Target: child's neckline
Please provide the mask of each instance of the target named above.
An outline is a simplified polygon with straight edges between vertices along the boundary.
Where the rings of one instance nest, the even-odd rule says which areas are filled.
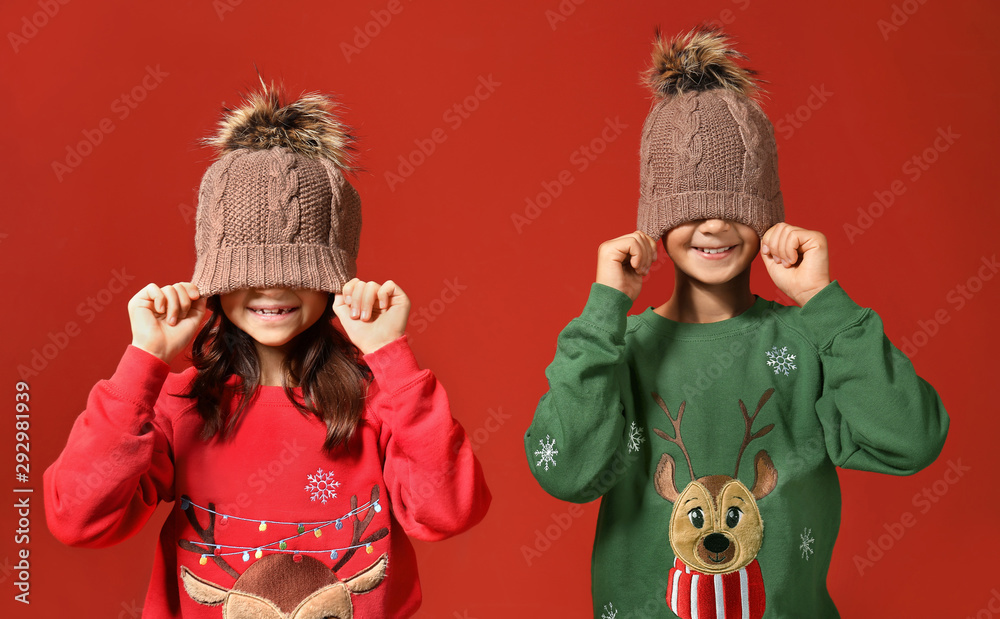
[[[283,386],[277,385],[258,385],[255,392],[254,400],[261,402],[289,402]],[[302,394],[302,387],[292,387],[292,392],[301,402]],[[235,388],[239,384],[240,380],[237,376],[231,376],[229,382],[231,386]]]
[[[643,324],[659,335],[676,339],[690,339],[694,340],[711,339],[731,335],[753,329],[760,323],[763,316],[770,306],[770,301],[755,295],[755,301],[747,310],[731,318],[720,321],[708,323],[693,323],[679,322],[662,316],[656,312],[652,306],[647,307],[638,317]]]

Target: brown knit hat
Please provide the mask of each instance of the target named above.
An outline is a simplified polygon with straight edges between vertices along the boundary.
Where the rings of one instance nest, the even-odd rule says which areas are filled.
[[[314,92],[285,105],[279,88],[265,86],[261,79],[262,91],[248,96],[240,108],[226,109],[216,134],[203,142],[217,148],[220,158],[205,172],[200,187],[196,221],[196,263],[192,280],[204,297],[243,288],[288,287],[338,292],[355,275],[361,223],[360,197],[343,175],[351,169],[352,138],[333,114],[332,100]]]
[[[733,59],[746,57],[730,48],[726,36],[714,27],[702,25],[665,43],[657,31],[653,54],[653,66],[644,74],[657,99],[644,124],[640,152],[640,197],[638,211],[638,229],[657,239],[674,227],[686,221],[715,218],[731,220],[751,226],[761,237],[769,227],[783,220],[784,214],[778,174],[777,151],[773,127],[755,99],[760,90],[753,70],[742,68]]]

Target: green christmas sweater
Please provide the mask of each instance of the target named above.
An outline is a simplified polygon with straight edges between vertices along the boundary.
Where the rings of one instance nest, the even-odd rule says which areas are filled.
[[[757,298],[752,308],[731,319],[707,324],[678,323],[657,315],[652,308],[628,317],[631,299],[619,290],[594,283],[584,311],[560,333],[555,357],[546,372],[550,390],[541,398],[524,442],[530,468],[543,489],[559,499],[579,503],[601,499],[592,559],[594,617],[770,618],[839,616],[825,584],[840,519],[841,500],[836,467],[909,476],[932,463],[942,449],[949,419],[934,388],[916,374],[908,358],[887,340],[878,314],[853,302],[835,281],[814,296],[802,309]]]

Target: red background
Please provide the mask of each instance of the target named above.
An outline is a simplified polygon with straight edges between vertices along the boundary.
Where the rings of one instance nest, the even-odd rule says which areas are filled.
[[[355,181],[365,203],[359,274],[368,279],[395,279],[414,300],[410,332],[417,355],[447,386],[456,417],[474,434],[495,500],[487,520],[470,532],[439,544],[418,544],[425,617],[586,616],[590,612],[589,561],[597,504],[591,504],[529,567],[522,551],[572,506],[545,495],[530,476],[522,445],[560,329],[580,311],[586,298],[600,241],[634,230],[639,133],[650,99],[637,77],[648,61],[654,25],[672,35],[708,18],[725,24],[771,91],[764,106],[778,130],[780,168],[788,221],[828,234],[833,274],[857,301],[878,311],[897,346],[909,338],[917,371],[937,387],[953,419],[949,439],[938,462],[911,478],[842,471],[843,522],[828,582],[844,617],[975,617],[1000,585],[995,566],[997,436],[994,315],[1000,289],[991,269],[977,270],[997,253],[996,146],[998,5],[988,1],[771,2],[743,0],[677,3],[563,0],[561,21],[559,0],[490,2],[401,2],[387,24],[373,22],[387,1],[363,2],[99,3],[9,0],[0,7],[4,165],[0,169],[5,203],[0,235],[4,289],[3,374],[8,401],[3,427],[3,488],[14,488],[14,386],[23,367],[72,321],[79,327],[31,378],[31,607],[13,603],[15,510],[0,507],[0,606],[22,616],[128,617],[143,601],[164,505],[141,534],[111,549],[85,550],[64,547],[47,533],[41,501],[42,471],[57,457],[93,383],[110,375],[130,338],[126,302],[142,285],[189,280],[194,265],[193,218],[197,186],[211,155],[196,142],[212,130],[221,105],[256,83],[255,63],[267,79],[283,79],[292,95],[309,90],[340,93],[346,121],[357,128],[364,172]],[[393,188],[385,176],[440,127],[445,139]],[[908,511],[916,520],[872,565],[860,571],[855,562]],[[107,117],[114,128],[60,179],[54,167]],[[653,273],[632,311],[664,302],[671,289],[671,267]],[[568,170],[550,203],[519,229],[511,218]],[[493,92],[482,89],[459,126],[445,113],[492,76]],[[347,59],[343,50],[367,26],[375,35]],[[758,264],[754,291],[773,299],[775,290]],[[898,194],[889,208],[869,207],[895,180]],[[143,98],[125,118],[119,97],[136,89]],[[599,154],[583,168],[576,150],[595,141]],[[108,289],[116,269],[132,278],[123,293]],[[607,120],[626,126],[613,141],[600,143]],[[939,499],[922,513],[912,499],[926,490]],[[162,71],[155,89],[141,87],[149,67]],[[926,162],[917,179],[905,164],[916,156]],[[939,128],[960,136],[934,149]],[[97,298],[101,312],[78,313],[89,297]],[[946,476],[950,461],[969,468],[961,477]],[[421,309],[435,320],[417,324]]]

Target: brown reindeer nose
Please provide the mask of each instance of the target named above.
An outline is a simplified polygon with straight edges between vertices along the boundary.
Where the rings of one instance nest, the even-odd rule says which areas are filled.
[[[721,553],[729,549],[730,543],[727,537],[719,533],[712,533],[705,538],[704,545],[706,549],[713,553]]]

